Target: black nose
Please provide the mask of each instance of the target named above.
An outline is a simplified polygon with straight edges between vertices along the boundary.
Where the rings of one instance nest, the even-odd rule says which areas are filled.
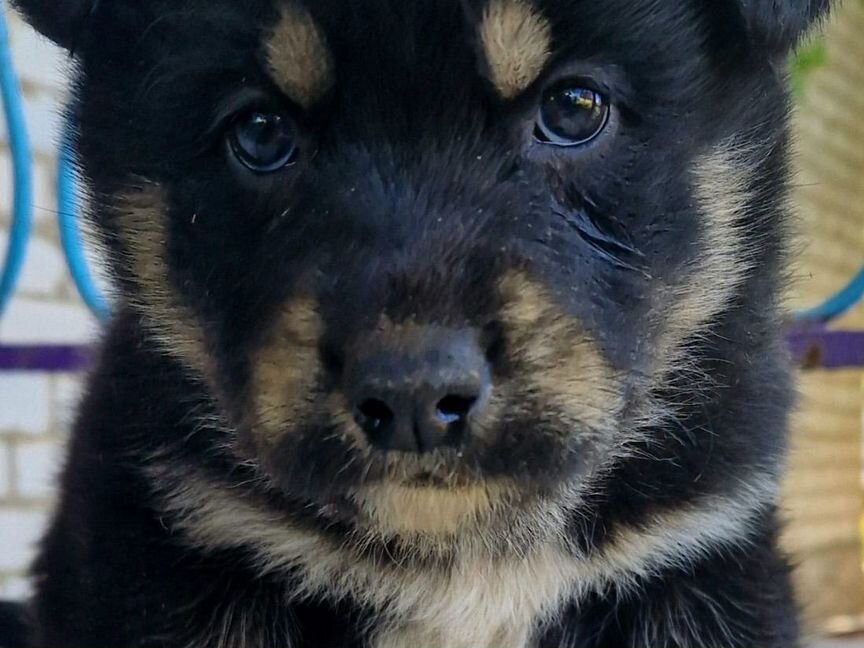
[[[353,406],[355,419],[366,434],[371,444],[381,449],[423,453],[442,446],[458,446],[466,442],[470,432],[472,418],[486,405],[491,387],[490,373],[484,356],[471,332],[432,327],[413,327],[375,340],[350,361],[346,374],[346,391]]]

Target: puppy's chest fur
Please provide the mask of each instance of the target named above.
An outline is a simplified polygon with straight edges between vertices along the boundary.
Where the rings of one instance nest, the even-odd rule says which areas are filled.
[[[295,523],[255,503],[240,498],[236,492],[195,476],[153,467],[150,476],[162,502],[162,509],[183,543],[207,552],[240,549],[252,558],[256,568],[288,586],[288,600],[355,604],[366,618],[363,648],[530,648],[543,624],[599,575],[591,564],[575,556],[557,533],[539,537],[527,547],[490,551],[490,537],[455,544],[450,559],[415,561],[359,551],[357,546]],[[278,622],[284,615],[279,601],[269,617]],[[251,612],[258,605],[247,600]]]
[[[523,558],[512,557],[506,560],[473,559],[457,563],[448,572],[416,571],[407,568],[403,573],[393,572],[378,581],[368,580],[354,592],[359,599],[367,599],[382,611],[380,620],[368,639],[368,648],[421,648],[427,646],[442,648],[533,648],[543,622],[555,613],[573,591],[573,571],[563,553],[554,547],[544,547]],[[381,607],[384,599],[390,600]]]

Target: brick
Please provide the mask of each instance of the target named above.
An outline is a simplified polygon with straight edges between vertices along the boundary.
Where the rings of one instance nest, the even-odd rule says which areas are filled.
[[[55,188],[56,182],[56,166],[50,158],[40,157],[33,159],[32,169],[32,218],[34,223],[49,223],[53,226],[56,219],[56,213],[57,209]],[[8,148],[0,141],[0,222],[9,223],[13,205],[14,183],[11,155]],[[0,131],[2,127],[2,119],[0,119]]]
[[[29,240],[24,264],[16,286],[16,292],[21,295],[47,297],[56,295],[66,280],[67,276],[67,270],[64,257],[58,246],[52,242],[42,238],[31,236]],[[5,250],[8,244],[8,237],[6,233],[0,231],[0,249]]]
[[[22,576],[12,577],[3,581],[0,585],[0,599],[10,601],[23,601],[29,599],[33,593],[33,586],[30,580]]]
[[[50,378],[43,374],[11,372],[0,374],[0,430],[33,435],[40,435],[48,431],[50,424],[50,411],[51,403]]]
[[[17,443],[13,447],[13,453],[15,469],[15,477],[14,490],[18,496],[28,499],[50,500],[55,496],[57,479],[64,454],[64,445],[58,442],[48,441],[34,442]]]
[[[100,325],[81,302],[54,303],[29,299],[17,296],[11,302],[0,323],[0,340],[5,344],[86,344],[96,339]]]
[[[61,130],[61,105],[57,98],[50,93],[43,91],[36,91],[22,96],[23,109],[27,126],[28,139],[32,153],[39,153],[51,156],[55,156]],[[0,120],[0,146],[8,147],[8,134],[4,120]]]
[[[61,113],[62,107],[56,96],[46,92],[39,92],[24,97],[24,109],[27,122],[30,145],[33,151],[53,156],[56,155],[57,147],[60,140],[61,128]]]
[[[56,190],[56,164],[50,159],[39,157],[33,160],[33,205],[32,216],[34,223],[49,223],[56,232],[57,211]]]
[[[33,160],[32,171],[32,208],[31,215],[34,224],[48,223],[52,230],[56,229],[57,209],[55,188],[56,180],[55,176],[56,170],[55,164],[49,159],[39,157]],[[13,179],[11,157],[8,149],[0,141],[0,223],[11,223],[11,213],[13,205]],[[0,130],[2,130],[2,119],[0,119]]]
[[[0,545],[3,549],[0,553],[0,571],[15,572],[22,572],[28,568],[35,555],[36,545],[44,532],[48,522],[48,513],[27,510],[5,509],[0,511]]]

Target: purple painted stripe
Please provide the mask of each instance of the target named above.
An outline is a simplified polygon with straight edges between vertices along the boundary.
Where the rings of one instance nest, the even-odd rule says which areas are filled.
[[[36,345],[32,346],[0,346],[0,371],[37,371],[57,373],[70,373],[82,371],[90,366],[92,357],[92,348],[84,346],[53,346]]]
[[[814,329],[794,330],[787,335],[794,360],[805,369],[841,369],[864,368],[864,331],[829,331],[819,328]]]
[[[805,368],[841,369],[846,368],[864,368],[864,331],[829,331],[819,328],[807,329],[797,329],[790,332],[787,337],[795,362]],[[91,365],[93,348],[84,346],[0,346],[0,371],[38,371],[56,373],[72,373],[85,370]]]

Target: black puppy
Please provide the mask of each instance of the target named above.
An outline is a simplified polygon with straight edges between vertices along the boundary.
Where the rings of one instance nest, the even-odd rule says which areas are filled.
[[[73,53],[78,66],[72,116],[94,223],[109,256],[118,296],[116,313],[76,425],[56,515],[34,569],[33,647],[326,648],[789,648],[797,645],[797,624],[786,564],[776,548],[776,498],[792,391],[777,307],[787,234],[787,102],[783,60],[807,27],[827,9],[825,0],[118,0],[17,0],[34,25]]]

